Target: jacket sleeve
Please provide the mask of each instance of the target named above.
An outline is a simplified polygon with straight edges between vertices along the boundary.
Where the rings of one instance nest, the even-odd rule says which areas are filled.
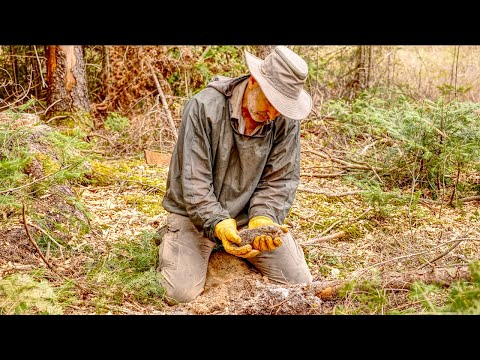
[[[180,177],[185,205],[188,215],[194,224],[200,226],[204,229],[206,236],[215,241],[213,233],[215,225],[220,221],[230,217],[228,211],[224,209],[218,201],[214,192],[213,179],[213,159],[211,143],[211,122],[207,118],[203,106],[193,99],[186,105],[182,118],[182,122],[185,130],[181,133],[183,145],[182,160],[182,176]]]
[[[260,215],[268,217],[280,224],[284,221],[293,203],[299,182],[300,172],[300,122],[288,119],[284,119],[282,124],[277,122],[276,125],[274,142],[260,180],[250,200],[249,218]]]

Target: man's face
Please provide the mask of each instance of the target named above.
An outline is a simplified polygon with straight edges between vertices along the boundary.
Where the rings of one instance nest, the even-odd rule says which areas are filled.
[[[250,114],[254,121],[259,122],[265,122],[270,120],[274,120],[280,113],[273,107],[265,96],[263,92],[256,81],[251,85],[247,98],[247,108]]]

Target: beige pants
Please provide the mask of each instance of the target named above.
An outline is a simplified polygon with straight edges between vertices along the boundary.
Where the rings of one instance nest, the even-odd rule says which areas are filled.
[[[210,239],[203,237],[193,224],[188,217],[171,213],[167,219],[168,229],[159,247],[158,279],[165,288],[168,302],[173,303],[190,302],[203,292],[205,283],[209,258],[215,244]],[[284,284],[299,283],[308,283],[312,282],[312,276],[306,263],[302,249],[293,238],[289,232],[283,238],[283,245],[272,251],[265,251],[252,258],[246,259],[258,269],[263,275],[276,282]]]

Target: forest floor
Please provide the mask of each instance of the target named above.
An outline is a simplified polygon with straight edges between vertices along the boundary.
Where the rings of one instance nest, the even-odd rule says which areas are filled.
[[[418,274],[417,280],[446,269],[455,280],[455,271],[480,257],[480,220],[479,201],[472,201],[453,208],[444,204],[422,201],[417,204],[368,204],[357,188],[343,176],[324,178],[318,175],[330,171],[336,164],[324,156],[318,156],[317,137],[302,143],[301,183],[295,201],[285,223],[302,247],[317,288],[306,285],[287,286],[271,283],[246,261],[219,250],[211,254],[204,293],[190,303],[170,306],[163,301],[161,291],[146,291],[155,288],[154,281],[158,244],[153,241],[159,229],[166,224],[167,213],[161,206],[168,169],[168,156],[158,165],[148,165],[142,156],[121,159],[103,158],[97,160],[111,178],[102,185],[76,186],[74,190],[90,215],[91,233],[71,241],[68,252],[49,251],[48,258],[58,275],[48,270],[31,247],[18,245],[11,253],[17,252],[16,261],[1,265],[1,275],[43,269],[37,276],[45,278],[57,289],[54,312],[69,314],[152,314],[163,315],[202,314],[366,314],[427,313],[444,304],[449,287],[412,292],[410,286],[388,285],[385,281],[386,275]],[[119,273],[149,275],[141,280],[122,281]],[[362,286],[349,286],[354,281]]]

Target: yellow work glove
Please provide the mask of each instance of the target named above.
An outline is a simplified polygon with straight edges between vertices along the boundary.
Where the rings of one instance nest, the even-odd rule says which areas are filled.
[[[216,224],[214,233],[216,237],[220,239],[224,248],[226,252],[244,258],[249,258],[258,255],[260,251],[252,249],[252,246],[250,244],[239,247],[237,245],[241,244],[241,239],[238,233],[235,219],[229,218],[223,220]]]
[[[262,251],[269,250],[273,250],[282,245],[283,243],[280,237],[273,238],[269,235],[261,235],[254,238],[252,245],[253,249]],[[249,220],[248,227],[250,229],[258,228],[258,227],[271,225],[279,227],[283,233],[287,233],[289,228],[285,225],[279,225],[269,218],[265,216],[256,216]]]

